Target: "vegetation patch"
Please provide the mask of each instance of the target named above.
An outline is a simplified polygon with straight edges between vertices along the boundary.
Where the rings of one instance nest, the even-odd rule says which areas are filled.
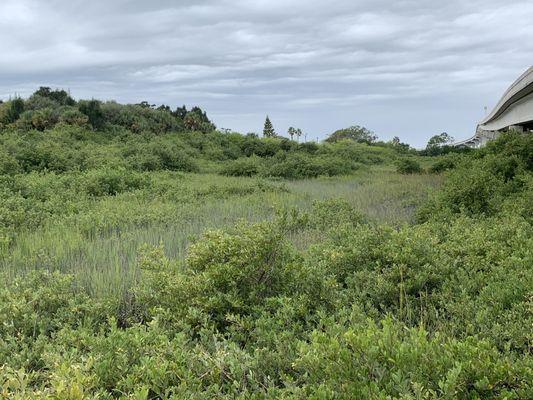
[[[445,148],[449,136],[438,135],[421,155],[396,139],[385,144],[360,126],[336,132],[327,143],[299,143],[302,131],[292,127],[291,140],[277,137],[271,121],[265,125],[266,138],[216,131],[203,110],[99,102],[95,100],[75,101],[65,92],[42,88],[28,99],[13,99],[0,105],[0,264],[0,397],[12,399],[210,399],[360,399],[393,398],[524,399],[533,397],[532,325],[533,249],[533,136],[508,133],[484,148],[460,154]],[[421,174],[423,164],[433,173]]]

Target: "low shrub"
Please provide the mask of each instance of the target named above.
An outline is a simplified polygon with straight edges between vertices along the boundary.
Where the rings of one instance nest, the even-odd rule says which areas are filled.
[[[422,328],[407,329],[389,318],[377,324],[373,322],[354,322],[327,326],[324,331],[313,332],[310,342],[303,342],[300,347],[300,355],[294,364],[299,373],[301,386],[292,390],[298,398],[372,399],[379,398],[454,398],[459,399],[482,398],[488,399],[505,397],[514,398],[527,397],[531,386],[528,382],[533,376],[527,360],[502,356],[490,343],[473,339],[467,340],[446,339],[438,335],[432,337]]]
[[[99,197],[102,196],[113,196],[128,191],[140,189],[146,187],[149,183],[149,178],[145,175],[128,171],[123,169],[104,169],[91,171],[86,175],[85,188],[86,192],[91,196]]]
[[[265,161],[266,166],[263,173],[265,176],[286,178],[291,179],[315,178],[319,176],[327,176],[344,175],[354,171],[358,167],[353,163],[349,163],[337,158],[329,156],[317,156],[313,157],[298,153],[290,153],[287,155],[282,154]]]
[[[281,295],[289,288],[294,278],[292,261],[294,257],[278,226],[274,223],[261,223],[252,225],[238,225],[234,232],[209,231],[197,242],[191,246],[185,264],[185,268],[178,272],[164,255],[161,248],[147,249],[140,258],[140,265],[145,277],[136,295],[140,303],[169,323],[195,330],[201,329],[204,324],[223,331],[228,325],[228,315],[249,315],[269,297]]]
[[[431,165],[428,172],[435,173],[440,173],[451,170],[457,167],[457,166],[461,161],[461,157],[457,154],[452,153],[441,157],[441,158]]]
[[[12,174],[22,171],[19,164],[15,157],[14,157],[5,150],[0,147],[0,175],[5,174]]]
[[[449,177],[440,191],[435,194],[418,212],[419,221],[443,218],[463,213],[469,215],[482,214],[488,216],[497,214],[504,208],[506,203],[511,203],[529,191],[531,176],[527,173],[529,166],[529,155],[527,150],[530,146],[530,140],[515,140],[513,136],[504,135],[488,148],[473,158],[466,160],[457,167]],[[493,149],[498,149],[501,153],[495,153]],[[518,134],[514,136],[523,136]]]
[[[411,174],[420,173],[423,171],[421,166],[420,165],[417,161],[409,158],[405,158],[398,160],[396,163],[396,170],[398,173],[405,174]]]
[[[225,164],[222,168],[221,173],[228,176],[246,176],[248,177],[256,175],[260,173],[263,167],[263,160],[256,156],[250,156],[252,157],[241,158],[229,162]]]

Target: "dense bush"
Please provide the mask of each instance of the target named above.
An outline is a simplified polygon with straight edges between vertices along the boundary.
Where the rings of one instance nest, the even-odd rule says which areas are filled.
[[[42,131],[53,128],[58,122],[69,125],[80,126],[89,126],[96,130],[105,131],[114,131],[118,127],[123,128],[135,133],[151,132],[157,134],[172,132],[197,131],[205,134],[215,131],[216,127],[209,119],[206,113],[198,107],[194,107],[189,111],[184,107],[179,107],[174,111],[164,105],[157,107],[146,102],[142,102],[138,104],[122,105],[115,102],[102,102],[94,99],[75,101],[65,90],[53,90],[48,87],[42,87],[25,100],[18,98],[0,104],[0,129],[11,126],[15,126],[24,131],[35,129]]]
[[[444,156],[435,162],[430,166],[429,171],[433,173],[441,173],[455,168],[460,162],[461,158],[455,154],[449,154]]]
[[[531,158],[533,138],[529,135],[512,134],[504,135],[489,145],[475,158],[471,158],[462,163],[447,180],[443,188],[420,210],[419,215],[421,221],[436,218],[441,218],[458,213],[493,215],[498,213],[505,208],[516,201],[520,204],[520,197],[528,194],[531,187],[531,173],[533,164]]]
[[[242,158],[235,160],[228,163],[223,167],[221,172],[225,175],[232,176],[252,176],[256,175],[260,173],[263,167],[263,160],[255,156],[250,157]]]
[[[128,162],[135,170],[146,171],[169,170],[175,171],[198,172],[197,162],[187,154],[184,148],[177,143],[167,140],[160,140],[154,139],[149,142],[137,143],[124,149],[124,154]]]
[[[291,179],[314,178],[320,176],[331,176],[347,174],[354,171],[357,167],[353,162],[349,163],[337,158],[329,156],[311,157],[304,154],[294,153],[288,153],[290,154],[274,157],[266,161],[266,167],[264,172],[264,176],[279,177]]]
[[[411,174],[418,173],[422,172],[422,168],[418,162],[416,160],[408,158],[404,158],[399,160],[396,162],[396,171],[402,174]]]
[[[0,175],[8,174],[12,174],[20,171],[20,166],[16,158],[11,155],[4,149],[0,147]]]
[[[103,170],[95,170],[90,172],[86,175],[87,179],[85,185],[87,193],[91,196],[113,196],[123,192],[139,189],[148,185],[147,177],[124,170],[114,169],[105,169]]]

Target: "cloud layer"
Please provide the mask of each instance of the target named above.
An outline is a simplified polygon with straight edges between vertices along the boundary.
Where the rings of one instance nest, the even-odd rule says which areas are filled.
[[[472,0],[468,1],[401,0],[393,2],[381,0],[296,1],[286,0],[153,1],[3,0],[0,4],[0,97],[30,93],[40,85],[69,88],[75,97],[94,97],[129,102],[149,101],[155,103],[201,105],[219,126],[244,132],[261,130],[265,114],[269,113],[276,129],[282,134],[291,125],[301,127],[311,139],[321,138],[338,128],[358,123],[374,130],[384,139],[397,135],[407,142],[421,146],[433,134],[446,131],[460,139],[471,135],[486,106],[494,105],[507,86],[533,62],[533,3],[529,1]]]

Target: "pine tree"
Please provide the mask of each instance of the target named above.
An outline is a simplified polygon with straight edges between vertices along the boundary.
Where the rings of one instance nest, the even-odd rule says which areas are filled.
[[[266,137],[272,137],[276,136],[276,134],[272,124],[267,114],[266,118],[263,131],[263,136]]]

